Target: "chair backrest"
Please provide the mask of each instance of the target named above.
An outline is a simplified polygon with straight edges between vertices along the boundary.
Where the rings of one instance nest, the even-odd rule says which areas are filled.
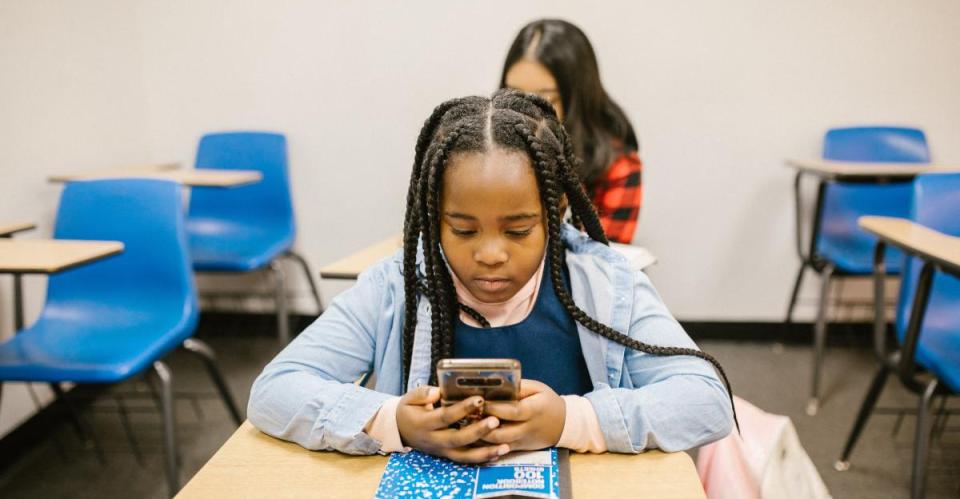
[[[131,313],[162,314],[169,320],[176,320],[192,327],[196,321],[198,310],[197,294],[188,253],[183,208],[182,187],[175,182],[152,179],[109,179],[71,182],[66,185],[61,196],[53,237],[58,239],[115,240],[124,242],[124,251],[118,255],[51,276],[48,283],[47,302],[43,313],[55,313],[73,309],[70,303],[85,302],[103,306],[104,310],[121,309]]]
[[[925,133],[921,129],[904,127],[846,127],[829,129],[825,136],[823,147],[823,158],[829,160],[875,162],[900,162],[923,163],[931,161]]]
[[[818,253],[828,254],[841,247],[849,254],[858,254],[864,262],[871,261],[875,238],[860,230],[856,221],[862,215],[908,217],[913,187],[907,182],[884,184],[868,184],[828,182],[825,189],[821,217],[821,230],[817,243]],[[924,132],[918,128],[873,126],[836,128],[828,130],[824,137],[823,158],[829,160],[871,162],[929,162],[930,156]],[[887,269],[892,273],[898,273],[902,265],[903,255],[895,250],[888,250]],[[865,262],[863,269],[845,269],[869,274],[871,267]]]
[[[960,179],[960,173],[948,173],[944,174],[924,174],[915,178],[911,218],[915,222],[935,230],[954,236],[960,237]],[[933,324],[939,328],[950,327],[960,335],[960,279],[938,271],[934,277],[924,321],[924,325]],[[911,257],[903,274],[897,308],[896,328],[899,339],[904,337],[922,262],[919,258]],[[920,346],[924,341],[924,335],[920,334]]]
[[[195,164],[196,168],[257,170],[262,173],[262,181],[248,185],[234,188],[208,188],[194,189],[191,193],[188,217],[225,219],[241,224],[269,224],[274,228],[288,229],[292,235],[295,228],[293,209],[288,178],[288,165],[286,139],[283,134],[263,132],[226,132],[205,134],[199,142]]]

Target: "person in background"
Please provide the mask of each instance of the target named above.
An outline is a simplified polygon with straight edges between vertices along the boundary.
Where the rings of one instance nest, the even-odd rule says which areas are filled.
[[[596,208],[608,240],[628,244],[633,240],[642,201],[641,161],[638,155],[638,143],[634,130],[622,109],[608,96],[601,82],[596,57],[588,37],[576,26],[563,20],[543,19],[528,23],[519,33],[510,47],[503,67],[500,88],[510,88],[539,95],[552,104],[572,139],[573,153],[582,160],[575,168]]]

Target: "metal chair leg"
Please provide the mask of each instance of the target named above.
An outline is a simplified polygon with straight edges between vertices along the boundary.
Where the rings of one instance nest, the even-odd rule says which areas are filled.
[[[945,424],[943,420],[946,419],[947,414],[946,409],[947,397],[946,393],[940,397],[940,403],[938,409],[936,410],[932,425],[932,435],[937,435],[941,427]]]
[[[106,464],[106,459],[105,454],[90,426],[85,423],[82,416],[63,390],[58,383],[54,382],[48,384],[55,395],[56,399],[65,409],[78,436],[84,443],[87,447],[93,449],[98,460],[102,464]]]
[[[798,296],[800,290],[807,266],[807,262],[803,261],[798,271],[790,297],[785,319],[785,324],[791,324],[793,319],[793,315]]]
[[[827,312],[829,300],[830,283],[834,269],[833,264],[827,264],[821,274],[821,285],[816,323],[814,329],[814,342],[813,346],[814,360],[811,396],[806,408],[806,413],[811,416],[817,415],[820,403],[820,380],[827,330]]]
[[[172,386],[172,374],[168,367],[161,361],[154,361],[153,366],[154,372],[161,385],[160,395],[161,393],[162,416],[164,431],[165,465],[169,491],[172,498],[179,490],[179,468],[177,462],[178,451],[176,445],[174,404]]]
[[[242,423],[243,419],[234,401],[218,367],[215,354],[211,347],[205,343],[195,338],[189,338],[182,343],[184,348],[200,357],[206,366],[209,375],[216,386],[225,405],[233,420],[238,426]]]
[[[323,313],[323,308],[317,284],[306,260],[300,255],[291,250],[286,253],[286,255],[296,261],[302,268],[307,279],[317,307],[317,314],[319,315]]]
[[[278,338],[282,344],[287,344],[290,340],[289,322],[286,293],[285,276],[279,261],[275,260],[269,264],[274,276],[275,292],[275,298],[278,329]]]
[[[894,426],[891,432],[891,437],[896,438],[898,434],[907,413],[905,410],[901,410],[897,413],[897,417],[895,421]]]
[[[834,467],[837,471],[844,471],[848,470],[850,466],[849,457],[865,425],[871,414],[884,387],[889,374],[889,370],[885,365],[881,365],[873,380],[859,411],[853,427],[845,445],[841,456],[839,460],[835,462]]]
[[[113,398],[117,405],[119,417],[130,447],[139,466],[142,468],[145,464],[141,450],[132,429],[129,419],[129,415],[126,406],[121,396],[114,396]]]
[[[938,386],[938,379],[933,379],[927,384],[918,404],[918,415],[914,448],[914,456],[911,486],[911,498],[916,499],[923,499],[925,492],[926,478],[925,474],[931,436],[931,413],[933,398]]]

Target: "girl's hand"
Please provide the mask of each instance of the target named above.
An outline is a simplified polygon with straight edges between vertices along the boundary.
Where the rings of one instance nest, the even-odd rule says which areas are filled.
[[[510,445],[491,445],[469,446],[477,442],[500,424],[496,417],[487,417],[460,429],[449,429],[450,425],[473,413],[480,411],[484,400],[480,397],[471,397],[448,407],[434,408],[434,403],[440,399],[439,388],[430,386],[422,386],[407,393],[400,399],[396,414],[397,424],[403,444],[430,454],[445,457],[454,461],[466,463],[481,463],[495,460],[510,451]]]
[[[559,442],[565,424],[566,408],[563,399],[548,386],[538,381],[521,379],[520,399],[517,403],[488,401],[484,408],[486,414],[497,417],[502,423],[499,428],[492,430],[481,438],[486,442],[496,444],[509,444],[511,450],[536,450],[554,446]]]

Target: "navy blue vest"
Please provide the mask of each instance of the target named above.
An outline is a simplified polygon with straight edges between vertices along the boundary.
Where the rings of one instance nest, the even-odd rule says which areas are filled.
[[[521,362],[522,378],[544,382],[560,395],[582,395],[592,390],[592,385],[583,356],[575,321],[569,315],[557,297],[550,276],[550,264],[548,258],[535,305],[529,316],[519,323],[510,326],[479,328],[465,324],[458,318],[455,328],[455,358],[514,358]],[[569,278],[564,267],[564,285],[569,290]]]

